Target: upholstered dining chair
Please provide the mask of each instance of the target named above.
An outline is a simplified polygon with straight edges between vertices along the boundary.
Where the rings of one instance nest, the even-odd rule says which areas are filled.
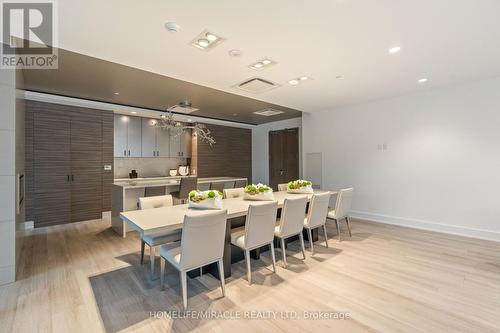
[[[171,243],[160,246],[161,264],[160,286],[162,290],[164,285],[165,266],[166,260],[180,272],[180,277],[184,310],[187,310],[187,272],[215,262],[218,262],[219,277],[223,296],[225,296],[225,287],[223,263],[223,252],[224,250],[227,211],[208,211],[201,214],[193,215],[185,215],[182,231],[182,238],[180,243]]]
[[[346,188],[348,189],[343,189],[338,192],[337,198],[335,206],[335,209],[328,212],[327,217],[328,219],[332,219],[336,224],[337,229],[338,233],[339,242],[341,241],[340,220],[345,219],[348,228],[349,236],[350,237],[352,236],[350,226],[349,215],[351,208],[353,193],[353,188]]]
[[[236,180],[235,183],[234,187],[236,188],[245,187],[247,185],[247,181],[246,179],[244,180]]]
[[[311,249],[311,253],[314,254],[314,247],[312,237],[312,229],[323,227],[324,234],[325,238],[325,244],[328,248],[328,239],[326,227],[326,220],[329,209],[330,192],[326,192],[319,194],[314,194],[310,202],[309,209],[307,216],[304,220],[304,227],[307,231]]]
[[[180,203],[184,203],[187,201],[188,197],[190,191],[197,189],[197,185],[198,180],[197,177],[190,176],[188,177],[182,177],[180,181],[179,190],[180,191],[172,192],[170,193],[174,199],[175,199],[182,202]]]
[[[251,284],[251,264],[250,251],[264,246],[269,245],[272,259],[273,271],[276,272],[275,263],[275,258],[274,243],[273,245],[275,224],[278,206],[276,201],[257,204],[253,204],[249,206],[247,215],[246,216],[245,226],[233,229],[231,232],[231,243],[236,246],[244,250],[247,268],[247,275],[248,283]]]
[[[289,184],[285,183],[283,184],[278,184],[278,191],[287,191],[288,187],[286,186]]]
[[[224,189],[223,191],[224,197],[225,199],[232,198],[242,197],[244,194],[244,188],[235,188],[233,189]]]
[[[285,245],[285,239],[293,236],[298,235],[300,240],[303,257],[305,260],[305,247],[302,233],[307,202],[308,201],[307,196],[301,196],[291,199],[285,199],[281,215],[278,226],[275,227],[274,235],[281,241],[281,249],[285,268],[287,267]]]
[[[173,231],[161,231],[150,234],[144,235],[141,240],[141,264],[143,264],[145,247],[146,243],[149,247],[151,272],[151,279],[154,279],[155,259],[155,248],[163,244],[180,241],[181,237],[181,232],[177,230]],[[170,206],[172,206],[173,202],[171,194],[159,196],[139,198],[139,207],[141,210],[146,209],[152,209]]]

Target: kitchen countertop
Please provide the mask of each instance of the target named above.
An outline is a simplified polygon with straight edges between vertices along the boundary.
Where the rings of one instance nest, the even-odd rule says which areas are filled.
[[[175,176],[171,177],[169,176],[167,177],[161,177],[139,178],[132,179],[126,178],[121,178],[115,179],[113,185],[121,187],[125,189],[132,188],[150,187],[159,186],[178,186],[180,183],[180,179],[184,177],[194,177],[192,176]],[[247,178],[233,177],[209,177],[207,178],[198,178],[198,183],[203,184],[203,183],[220,182],[232,181],[241,180],[247,180]]]

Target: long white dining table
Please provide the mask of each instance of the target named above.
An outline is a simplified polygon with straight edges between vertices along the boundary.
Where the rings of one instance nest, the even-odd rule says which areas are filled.
[[[143,236],[160,231],[178,230],[182,228],[185,215],[199,215],[204,214],[206,210],[193,209],[188,207],[188,204],[142,210],[128,211],[120,213],[120,218],[143,237]],[[223,209],[227,209],[227,217],[228,221],[235,218],[246,216],[250,205],[257,205],[263,203],[263,201],[251,201],[240,198],[232,198],[228,199],[223,199]],[[226,244],[224,269],[227,277],[230,276],[230,262],[231,258],[230,247],[230,232],[231,226],[229,222],[226,232]],[[278,203],[278,208],[282,208],[286,198],[295,198],[299,196],[307,196],[309,201],[312,197],[312,194],[294,194],[283,191],[278,192],[274,192],[275,199]],[[322,190],[314,190],[314,194],[329,192]],[[329,191],[333,196],[338,192]]]

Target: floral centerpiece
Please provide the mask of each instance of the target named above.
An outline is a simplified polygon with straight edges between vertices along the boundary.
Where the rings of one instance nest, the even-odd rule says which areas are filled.
[[[189,193],[189,208],[206,209],[222,209],[222,201],[223,195],[221,192],[212,190],[204,191],[194,190]]]
[[[270,201],[274,201],[274,199],[273,190],[268,186],[260,183],[256,185],[255,184],[247,185],[244,189],[244,197],[243,195],[244,200]]]
[[[287,192],[289,193],[293,193],[308,194],[313,193],[312,182],[304,180],[295,180],[297,181],[292,181],[287,184]]]

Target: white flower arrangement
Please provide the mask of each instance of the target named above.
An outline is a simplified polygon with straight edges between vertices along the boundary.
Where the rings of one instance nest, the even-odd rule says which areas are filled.
[[[296,181],[292,181],[287,184],[287,192],[290,193],[309,194],[313,193],[312,182],[305,180],[294,180]]]
[[[272,188],[266,185],[260,183],[256,185],[255,184],[247,185],[244,189],[244,200],[265,201],[274,201],[274,196]]]
[[[194,190],[189,193],[189,208],[204,209],[222,209],[222,202],[223,194],[218,191],[211,190],[205,191]]]

